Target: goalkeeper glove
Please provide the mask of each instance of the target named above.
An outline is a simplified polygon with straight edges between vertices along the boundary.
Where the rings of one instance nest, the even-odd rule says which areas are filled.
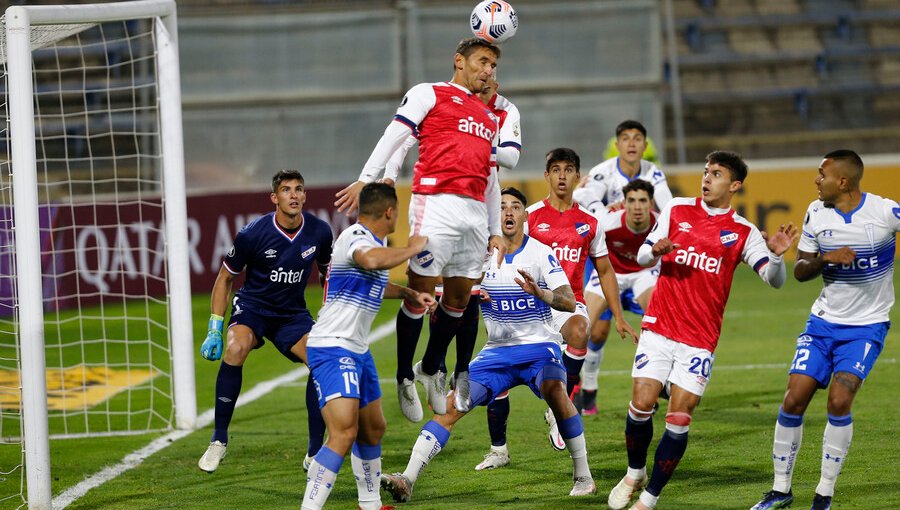
[[[211,314],[209,319],[207,336],[202,345],[200,350],[201,356],[205,359],[213,361],[221,359],[223,348],[222,330],[224,318],[215,314]]]

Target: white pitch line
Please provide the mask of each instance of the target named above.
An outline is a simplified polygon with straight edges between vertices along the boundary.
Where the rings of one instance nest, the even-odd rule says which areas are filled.
[[[214,409],[209,409],[198,416],[195,430],[175,430],[151,441],[148,445],[125,456],[119,463],[105,468],[64,491],[52,500],[51,506],[55,510],[63,509],[85,495],[91,490],[138,466],[147,458],[199,429],[206,427],[214,421]],[[241,393],[236,403],[236,408],[250,403],[264,396],[280,386],[291,383],[307,376],[309,372],[307,366],[302,366],[278,377],[260,383],[249,390]],[[370,344],[377,342],[395,332],[395,322],[391,321],[375,328],[370,335]]]

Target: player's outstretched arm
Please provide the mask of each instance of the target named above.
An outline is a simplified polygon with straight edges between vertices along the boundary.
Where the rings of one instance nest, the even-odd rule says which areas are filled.
[[[767,247],[771,252],[778,256],[782,255],[800,238],[800,230],[791,222],[786,225],[782,223],[776,233],[770,235],[762,231],[761,234],[766,241]]]
[[[615,273],[611,265],[607,256],[601,257],[593,257],[592,260],[597,271],[603,293],[608,304],[609,308],[615,319],[616,325],[616,329],[621,338],[625,339],[628,335],[635,346],[638,342],[638,335],[626,320],[622,312],[621,301],[619,298],[619,289]]]
[[[358,249],[353,254],[354,261],[362,268],[368,270],[375,270],[390,269],[404,262],[411,257],[423,251],[427,242],[427,237],[415,235],[410,237],[407,247],[376,247],[365,249]]]
[[[811,280],[819,276],[827,264],[850,264],[856,259],[856,252],[848,247],[842,247],[836,250],[821,254],[798,251],[797,259],[794,268],[794,276],[798,281],[803,282]]]
[[[338,208],[338,212],[345,212],[349,215],[353,214],[358,209],[359,195],[366,183],[362,181],[356,181],[339,191],[335,195],[337,199],[334,204]]]
[[[537,281],[526,271],[520,268],[518,271],[522,278],[515,278],[515,282],[527,293],[536,297],[550,306],[550,307],[560,311],[575,312],[576,304],[574,294],[570,285],[566,284],[552,290],[539,287]]]
[[[389,282],[384,293],[384,298],[393,299],[403,299],[409,301],[414,301],[422,307],[425,308],[427,313],[433,312],[437,305],[437,302],[432,295],[424,292],[419,292],[412,289]]]

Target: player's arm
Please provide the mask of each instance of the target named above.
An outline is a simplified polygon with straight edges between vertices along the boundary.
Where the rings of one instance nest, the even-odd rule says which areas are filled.
[[[507,250],[506,244],[502,237],[501,220],[501,196],[499,182],[499,178],[496,168],[491,168],[485,193],[485,200],[488,217],[489,231],[489,242],[488,251],[492,254],[497,253],[496,263],[498,268],[502,263],[503,259],[506,254]]]
[[[387,162],[382,180],[383,182],[392,186],[396,183],[399,173],[408,152],[417,141],[417,139],[414,135],[410,134],[400,147],[394,153]]]
[[[803,282],[817,278],[828,264],[848,264],[852,263],[856,256],[856,252],[848,247],[842,247],[836,250],[820,254],[807,252],[800,250],[798,252],[794,268],[794,276],[798,281]]]
[[[653,179],[654,190],[654,194],[653,198],[658,210],[662,210],[673,197],[673,195],[668,185],[665,177],[661,170],[655,165],[651,163],[651,175]]]
[[[407,247],[361,247],[353,251],[352,256],[355,263],[360,267],[367,270],[377,270],[390,269],[399,265],[406,261],[411,257],[423,251],[427,241],[427,237],[415,235],[409,238],[409,242]]]
[[[791,223],[780,225],[779,229],[773,234],[769,234],[752,229],[748,240],[745,244],[742,256],[744,261],[753,267],[762,279],[771,286],[775,288],[781,288],[786,280],[786,271],[783,259],[783,255],[793,244],[799,236],[799,230]]]
[[[536,297],[554,309],[566,312],[574,312],[576,308],[576,303],[573,291],[570,285],[567,283],[557,286],[553,290],[541,288],[533,277],[526,271],[520,268],[518,271],[522,278],[514,278],[515,282],[527,293]]]
[[[220,359],[223,353],[223,341],[222,337],[224,324],[224,316],[231,293],[235,276],[223,265],[219,271],[211,293],[211,314],[209,318],[207,335],[201,347],[201,357],[213,361]]]
[[[358,206],[358,199],[359,193],[364,185],[375,181],[385,168],[388,161],[407,139],[412,134],[416,134],[418,125],[435,104],[436,98],[430,84],[419,84],[408,91],[396,113],[393,120],[388,126],[363,168],[358,180],[341,190],[336,195],[337,200],[334,205],[338,208],[338,212],[354,213]]]
[[[638,251],[636,259],[637,263],[644,267],[654,267],[662,256],[673,251],[679,247],[678,243],[673,243],[668,237],[672,205],[671,201],[667,206],[663,207],[658,217],[655,225]]]
[[[499,141],[496,154],[497,164],[501,167],[510,170],[515,168],[519,160],[522,144],[520,122],[520,114],[516,106],[509,102],[509,106],[506,110],[507,114],[499,133]]]
[[[592,257],[592,261],[597,272],[603,294],[610,310],[616,321],[616,329],[622,339],[626,338],[626,335],[630,335],[633,343],[636,345],[639,337],[624,317],[622,310],[619,289],[615,273],[609,261],[609,257],[605,255],[601,257]]]
[[[409,302],[415,302],[426,309],[429,313],[433,312],[438,302],[430,294],[423,292],[419,292],[407,287],[402,286],[389,282],[384,293],[384,298],[395,299],[402,299]]]

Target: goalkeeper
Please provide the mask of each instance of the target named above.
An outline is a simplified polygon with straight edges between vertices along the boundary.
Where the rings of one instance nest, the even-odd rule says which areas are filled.
[[[222,360],[216,381],[214,430],[210,444],[198,464],[202,471],[214,472],[225,455],[229,428],[242,383],[242,367],[250,351],[261,347],[267,337],[284,356],[294,362],[306,362],[306,340],[314,322],[306,304],[304,293],[313,263],[317,265],[322,283],[331,258],[333,237],[332,229],[328,224],[302,209],[307,197],[302,175],[297,170],[281,170],[273,177],[271,199],[275,211],[262,216],[245,226],[237,235],[231,248],[225,256],[211,294],[211,313],[207,336],[201,347],[201,355],[208,360]],[[322,445],[325,428],[311,376],[306,389],[309,431],[309,442],[304,469]],[[245,282],[233,298],[231,315],[224,346],[222,333],[225,311],[235,277],[242,272],[246,273]]]

